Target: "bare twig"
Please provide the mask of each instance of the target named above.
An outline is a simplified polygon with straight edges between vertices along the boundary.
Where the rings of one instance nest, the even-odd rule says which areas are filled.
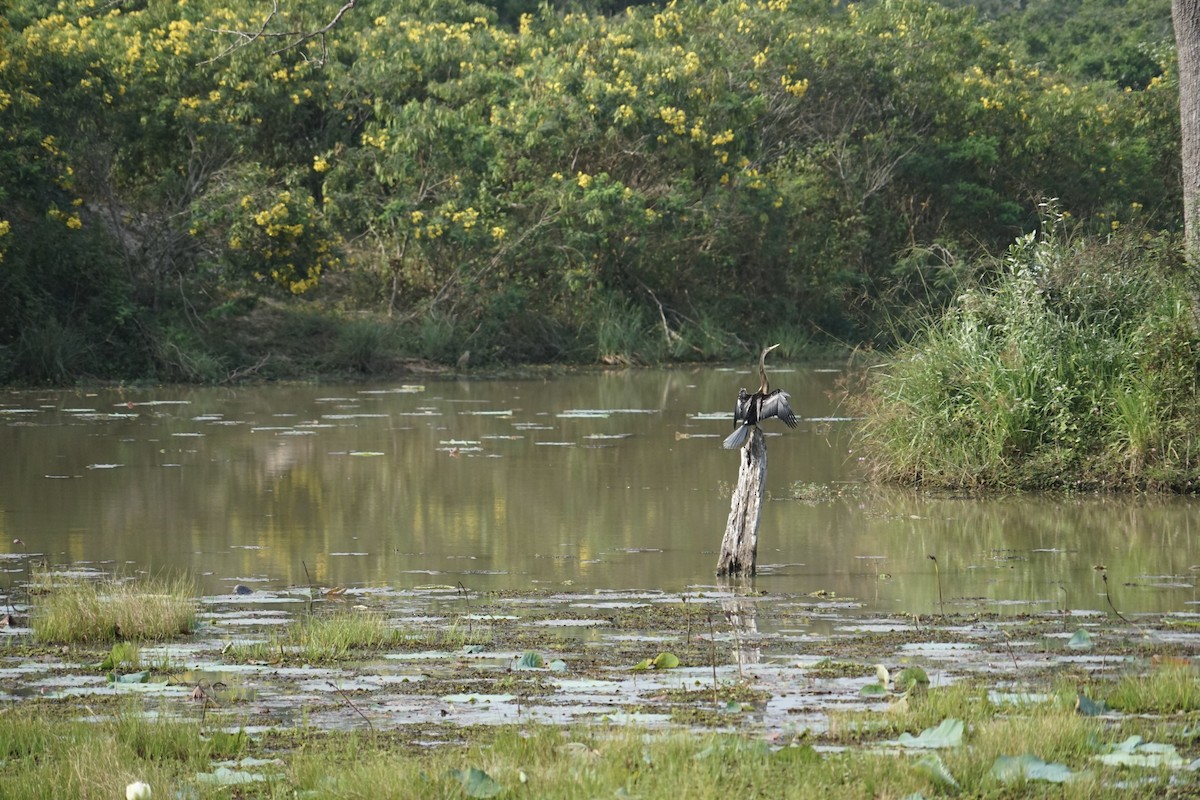
[[[468,624],[468,641],[473,637],[473,622],[469,598],[469,591],[461,581],[459,581],[456,593],[461,594],[467,610],[466,617]]]
[[[365,714],[350,698],[341,687],[338,686],[331,681],[327,681],[327,684],[342,698],[344,702],[362,718],[367,724],[373,735],[375,730],[372,722]]]
[[[932,554],[927,556],[929,560],[933,561],[935,568],[935,573],[937,584],[939,603],[939,612],[942,617],[945,618],[942,585],[939,565],[936,557]]]
[[[1111,597],[1111,591],[1108,585],[1107,571],[1101,573],[1105,589],[1106,600],[1110,608],[1116,616],[1126,624],[1135,629],[1145,637],[1146,631],[1140,626],[1124,617],[1116,608]]]
[[[713,618],[710,610],[707,617],[710,636],[711,654],[711,661],[713,681],[713,702],[715,707],[718,701],[718,685],[717,674],[715,633],[713,625]]]
[[[212,33],[233,38],[233,43],[212,58],[201,62],[202,65],[213,63],[227,56],[237,50],[251,45],[261,40],[272,40],[283,41],[282,45],[273,50],[270,54],[275,55],[297,48],[314,39],[320,42],[321,55],[319,59],[312,59],[319,65],[323,65],[328,57],[326,35],[336,27],[345,15],[356,6],[357,0],[346,0],[328,23],[314,30],[293,30],[277,31],[268,29],[279,12],[278,0],[272,0],[272,9],[258,29],[254,31],[208,28]],[[304,60],[309,60],[306,54]]]

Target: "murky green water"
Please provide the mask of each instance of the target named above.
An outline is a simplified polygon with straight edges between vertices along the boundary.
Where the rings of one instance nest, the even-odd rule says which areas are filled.
[[[323,586],[463,584],[473,590],[544,588],[680,590],[715,585],[713,573],[729,506],[728,485],[736,480],[737,454],[720,449],[737,387],[757,383],[747,370],[683,369],[586,374],[548,380],[436,381],[371,385],[7,393],[0,398],[0,568],[18,581],[24,552],[43,554],[49,562],[123,573],[193,571],[206,592],[229,592],[236,583],[277,590],[311,581]],[[760,589],[781,592],[824,592],[878,611],[929,614],[939,610],[938,585],[930,555],[936,555],[946,610],[1108,609],[1099,565],[1106,565],[1113,600],[1120,611],[1200,611],[1194,580],[1200,572],[1200,502],[1182,499],[1024,497],[980,500],[867,490],[857,484],[850,422],[829,398],[839,373],[798,367],[772,371],[772,382],[789,390],[803,423],[793,432],[770,420],[768,489],[759,538]],[[831,488],[843,495],[814,500],[791,499],[794,484]]]

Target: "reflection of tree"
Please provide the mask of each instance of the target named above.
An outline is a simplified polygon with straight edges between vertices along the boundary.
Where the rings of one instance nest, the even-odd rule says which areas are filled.
[[[1132,610],[1166,610],[1196,597],[1193,589],[1153,590],[1140,577],[1156,573],[1178,576],[1190,585],[1191,567],[1200,562],[1193,536],[1200,518],[1200,507],[1178,498],[1124,497],[1071,497],[1028,495],[982,498],[938,497],[905,490],[869,490],[856,497],[811,505],[794,504],[786,515],[776,507],[771,511],[792,534],[795,559],[817,578],[801,576],[794,590],[824,590],[841,597],[880,598],[880,607],[902,613],[932,613],[937,611],[937,581],[929,555],[937,555],[948,610],[998,610],[994,601],[1039,601],[1035,608],[1105,608],[1104,593],[1097,588],[1093,565],[1107,564],[1111,580],[1146,584],[1140,591],[1125,590],[1126,602]],[[766,542],[780,535],[768,530],[759,536]]]
[[[733,635],[734,655],[740,674],[746,667],[761,663],[760,639],[757,623],[757,598],[752,581],[721,581],[719,585],[728,594],[721,599],[721,609]]]
[[[574,375],[549,380],[430,383],[421,394],[362,395],[359,387],[270,387],[241,390],[185,389],[103,392],[96,397],[38,393],[39,402],[109,411],[130,396],[189,399],[190,406],[136,407],[139,417],[90,421],[51,411],[35,426],[0,425],[0,502],[10,532],[56,560],[130,562],[152,570],[189,569],[221,579],[262,576],[276,584],[306,585],[302,559],[322,585],[465,583],[473,589],[546,587],[572,580],[575,588],[638,588],[674,591],[709,580],[729,502],[716,491],[736,467],[718,445],[730,421],[693,419],[700,412],[725,412],[746,375],[698,369]],[[971,607],[996,611],[994,600],[1045,600],[1044,608],[1107,608],[1094,564],[1105,563],[1124,612],[1177,609],[1198,594],[1192,589],[1152,590],[1142,575],[1172,575],[1189,584],[1199,561],[1200,504],[1178,499],[1015,496],[965,499],[861,488],[817,503],[784,499],[792,482],[825,484],[846,479],[844,436],[823,437],[806,424],[770,444],[772,462],[759,533],[759,587],[783,593],[823,592],[898,613],[937,613],[937,589],[929,553],[938,556],[948,611],[960,610],[962,597],[983,598]],[[837,375],[798,370],[787,377],[795,405],[806,418],[835,415],[827,394]],[[646,410],[591,419],[558,417],[566,409]],[[444,441],[479,441],[482,453],[449,457]],[[752,642],[755,621],[751,605],[731,613]],[[631,434],[628,439],[588,440],[589,434]],[[511,408],[507,418],[465,412]],[[316,420],[310,436],[286,433]],[[123,463],[115,470],[87,470],[95,463]],[[540,447],[538,441],[570,441],[572,447]],[[506,572],[500,576],[462,575],[473,570]],[[548,430],[524,430],[515,423],[537,423]],[[351,457],[353,451],[384,453],[376,457]],[[333,418],[358,412],[384,416]],[[365,551],[367,557],[329,555]]]

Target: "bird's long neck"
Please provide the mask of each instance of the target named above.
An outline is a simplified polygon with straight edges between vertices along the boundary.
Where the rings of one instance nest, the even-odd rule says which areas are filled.
[[[765,358],[770,349],[770,348],[764,350],[760,356],[759,368],[760,380],[759,394],[767,394],[769,390],[769,385],[765,368]]]

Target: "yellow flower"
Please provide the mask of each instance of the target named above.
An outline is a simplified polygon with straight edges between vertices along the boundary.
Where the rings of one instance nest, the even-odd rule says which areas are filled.
[[[323,156],[318,155],[314,157],[313,170],[320,173],[326,172],[330,167],[329,163],[325,160]]]
[[[493,239],[497,240],[497,241],[501,240],[506,236],[506,232],[505,228],[499,226],[495,226],[491,228],[490,233]]]
[[[579,172],[577,174],[576,181],[580,187],[586,189],[592,185],[593,181],[593,177],[585,173]]]

